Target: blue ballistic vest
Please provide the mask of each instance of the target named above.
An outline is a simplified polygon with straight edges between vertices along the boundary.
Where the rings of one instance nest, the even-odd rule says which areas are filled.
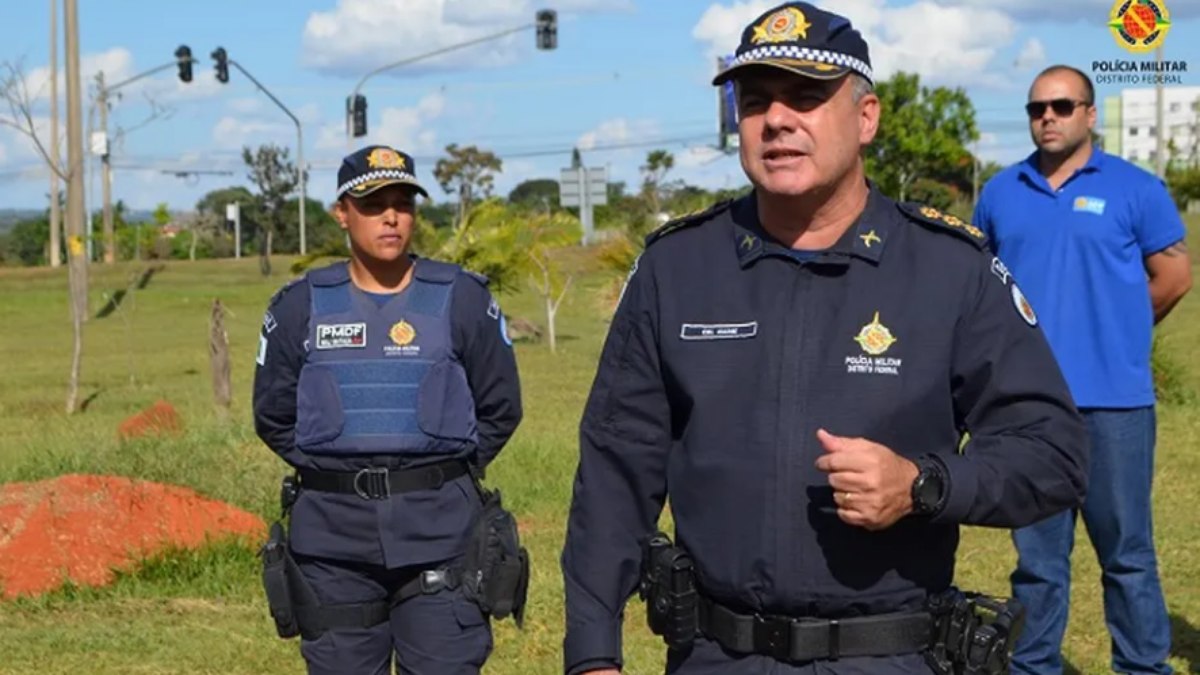
[[[460,273],[458,266],[417,258],[410,286],[381,305],[351,284],[347,263],[339,263],[306,274],[312,295],[306,360],[300,372],[297,393],[296,446],[305,453],[329,455],[390,454],[417,456],[462,454],[474,447],[477,437],[474,403],[464,369],[453,352],[449,305],[453,286]]]

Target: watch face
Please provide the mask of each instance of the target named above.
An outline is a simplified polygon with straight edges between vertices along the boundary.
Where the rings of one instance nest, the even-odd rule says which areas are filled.
[[[942,489],[942,481],[936,473],[924,469],[919,475],[914,488],[914,508],[923,512],[933,510],[940,501]]]

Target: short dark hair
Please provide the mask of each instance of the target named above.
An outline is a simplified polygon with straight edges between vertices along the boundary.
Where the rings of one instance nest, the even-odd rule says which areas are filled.
[[[1085,101],[1089,106],[1095,104],[1095,91],[1094,86],[1089,76],[1081,70],[1072,66],[1061,64],[1057,64],[1048,67],[1041,71],[1034,80],[1035,82],[1045,76],[1061,72],[1067,72],[1072,73],[1078,77],[1084,85],[1085,93]]]

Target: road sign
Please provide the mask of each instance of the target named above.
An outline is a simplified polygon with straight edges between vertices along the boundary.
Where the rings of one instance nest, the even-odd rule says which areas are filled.
[[[563,168],[560,173],[559,190],[560,205],[566,207],[578,207],[580,211],[580,219],[583,226],[583,244],[588,244],[592,240],[593,226],[592,210],[593,206],[607,205],[607,167],[602,167]]]

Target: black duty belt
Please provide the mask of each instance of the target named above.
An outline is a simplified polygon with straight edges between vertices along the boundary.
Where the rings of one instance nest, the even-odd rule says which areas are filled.
[[[450,460],[406,469],[389,469],[385,467],[373,467],[354,472],[344,472],[309,469],[299,469],[301,489],[338,493],[355,494],[366,500],[386,499],[390,494],[440,488],[444,483],[469,473],[467,463],[462,460]]]
[[[934,618],[926,612],[898,613],[839,619],[805,619],[739,614],[706,598],[700,598],[699,630],[732,652],[764,654],[782,661],[832,660],[841,657],[884,656],[918,652],[930,647],[933,639]]]

